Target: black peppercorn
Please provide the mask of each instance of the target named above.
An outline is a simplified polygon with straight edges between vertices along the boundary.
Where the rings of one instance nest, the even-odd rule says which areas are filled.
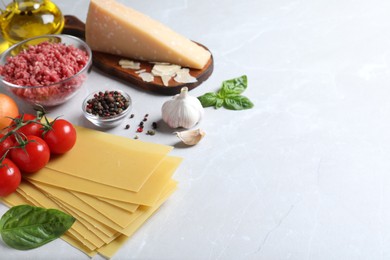
[[[119,114],[129,107],[130,103],[120,92],[116,91],[107,91],[103,92],[101,91],[97,93],[99,94],[95,94],[93,98],[89,99],[87,102],[86,112],[101,117],[110,117]]]

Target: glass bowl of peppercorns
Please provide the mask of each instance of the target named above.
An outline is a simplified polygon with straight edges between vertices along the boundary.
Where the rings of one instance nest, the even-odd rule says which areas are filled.
[[[82,105],[83,114],[88,120],[97,126],[104,128],[112,128],[118,126],[129,113],[130,113],[132,104],[130,96],[126,93],[122,91],[118,90],[107,90],[103,91],[99,91],[92,93],[86,97]]]

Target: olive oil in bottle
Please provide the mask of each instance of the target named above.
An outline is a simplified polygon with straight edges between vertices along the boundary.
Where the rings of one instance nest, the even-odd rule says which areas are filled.
[[[9,44],[8,41],[4,40],[2,36],[0,36],[0,54],[2,53],[9,48]]]
[[[13,2],[7,5],[6,10],[2,12],[0,23],[1,31],[3,38],[11,44],[14,44],[20,41],[33,37],[46,34],[56,34],[61,33],[65,22],[64,17],[61,11],[52,1],[46,0],[14,0]]]

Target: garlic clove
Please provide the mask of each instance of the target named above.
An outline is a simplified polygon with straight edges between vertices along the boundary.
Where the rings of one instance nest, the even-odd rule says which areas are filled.
[[[205,136],[205,132],[203,130],[199,129],[194,129],[196,130],[189,130],[178,132],[174,132],[177,136],[184,144],[189,145],[195,145],[200,142],[203,137]]]

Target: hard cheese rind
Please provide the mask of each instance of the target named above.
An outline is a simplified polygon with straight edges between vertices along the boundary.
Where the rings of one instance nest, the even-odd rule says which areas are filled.
[[[196,69],[200,69],[204,68],[211,56],[210,52],[155,20],[135,10],[113,0],[91,0],[86,21],[86,41],[92,50],[103,52],[139,60],[162,62],[166,62]]]

